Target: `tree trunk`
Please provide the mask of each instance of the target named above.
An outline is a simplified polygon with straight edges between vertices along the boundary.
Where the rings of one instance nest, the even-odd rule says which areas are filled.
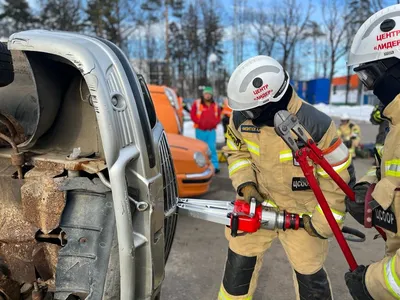
[[[346,91],[345,104],[348,104],[348,99],[350,87],[350,71],[351,71],[350,67],[347,67],[347,71],[346,86]]]
[[[287,69],[288,52],[287,50],[284,50],[283,60],[282,61],[282,65],[283,69]]]
[[[358,84],[357,93],[358,104],[361,105],[363,104],[364,99],[362,99],[362,93],[363,85],[361,81],[359,80]]]
[[[318,68],[318,60],[317,45],[316,38],[314,35],[313,40],[314,56],[314,65],[315,71],[314,78],[317,79],[319,75]]]
[[[295,49],[293,49],[290,55],[291,56],[290,59],[290,74],[292,74],[292,76],[295,76]]]
[[[329,94],[328,102],[330,105],[331,101],[332,84],[332,82],[334,75],[334,57],[332,57],[331,64],[331,68],[329,74],[330,89]]]

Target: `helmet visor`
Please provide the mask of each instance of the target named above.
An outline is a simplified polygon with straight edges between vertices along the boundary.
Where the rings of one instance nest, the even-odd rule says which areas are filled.
[[[379,66],[375,63],[371,63],[371,64],[360,65],[359,67],[354,68],[354,70],[365,87],[369,90],[373,90],[376,82],[379,77],[384,73],[381,72],[385,70],[380,70]]]
[[[247,110],[241,111],[242,114],[248,119],[255,119],[259,117],[264,110],[265,106],[260,106]]]
[[[361,81],[365,86],[369,90],[373,90],[377,81],[392,67],[398,63],[398,58],[390,58],[359,65],[358,67],[354,68],[354,70],[358,76]]]

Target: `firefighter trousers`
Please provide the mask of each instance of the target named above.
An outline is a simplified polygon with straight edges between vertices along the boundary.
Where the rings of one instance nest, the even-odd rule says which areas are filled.
[[[303,229],[282,231],[260,230],[251,234],[238,235],[237,237],[231,237],[229,228],[226,228],[225,234],[229,242],[229,250],[222,283],[218,296],[218,300],[251,300],[256,288],[260,269],[262,265],[264,254],[270,247],[274,239],[278,238],[282,244],[293,270],[293,275],[296,299],[319,300],[329,300],[333,299],[329,279],[327,274],[323,266],[328,253],[328,240],[312,237]]]

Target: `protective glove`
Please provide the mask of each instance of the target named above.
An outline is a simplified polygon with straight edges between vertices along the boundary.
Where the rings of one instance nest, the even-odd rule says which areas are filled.
[[[302,216],[304,227],[304,228],[309,235],[315,237],[316,237],[323,239],[327,239],[325,238],[319,234],[313,226],[312,224],[312,220],[311,216],[305,214],[305,215]]]
[[[345,203],[346,209],[353,217],[357,222],[364,226],[364,219],[365,203],[365,199],[369,186],[370,188],[370,183],[366,182],[361,182],[356,184],[353,188],[353,190],[355,194],[355,201],[351,201],[346,195],[345,199]]]
[[[242,187],[240,191],[243,196],[244,200],[248,203],[250,203],[252,198],[255,198],[258,206],[264,202],[264,198],[262,196],[258,191],[255,185],[251,184],[249,184]]]
[[[349,272],[345,273],[345,281],[348,288],[353,299],[358,300],[373,300],[372,296],[369,293],[366,286],[365,281],[365,276],[368,266],[366,267],[363,265],[359,265],[353,272]]]

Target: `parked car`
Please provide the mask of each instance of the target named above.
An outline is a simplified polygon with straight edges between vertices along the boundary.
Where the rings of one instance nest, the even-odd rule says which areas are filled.
[[[177,219],[177,186],[170,150],[164,130],[158,120],[145,83],[138,78],[125,55],[116,45],[104,39],[66,32],[37,30],[14,33],[8,40],[8,49],[0,47],[0,76],[8,76],[0,81],[0,86],[5,85],[10,78],[11,63],[4,60],[12,57],[15,73],[14,82],[0,89],[0,188],[0,299],[99,299],[147,300],[160,299],[160,292],[165,273],[165,265],[173,241]]]
[[[148,84],[148,87],[155,106],[157,117],[164,127],[165,131],[169,133],[182,134],[182,128],[180,120],[178,113],[178,106],[179,106],[177,98],[175,99],[165,86],[154,85],[152,84]]]
[[[180,125],[183,131],[183,99],[178,97],[176,93],[172,88],[165,86],[164,85],[166,95],[170,100],[171,103],[174,103],[174,107],[176,111]]]
[[[179,121],[176,117],[176,111],[173,106],[175,102],[172,97],[168,97],[167,94],[174,90],[162,86],[152,85],[148,85],[149,89],[158,117],[166,132],[172,155],[176,174],[178,182],[178,193],[180,197],[197,196],[206,193],[209,189],[214,173],[214,168],[210,160],[210,152],[207,144],[199,140],[177,134],[175,128],[179,127]],[[172,91],[167,92],[168,89]]]
[[[178,186],[178,193],[180,197],[189,197],[201,195],[208,191],[215,171],[208,155],[210,155],[207,144],[199,140],[175,134],[167,134],[168,143],[170,147],[176,174]]]

